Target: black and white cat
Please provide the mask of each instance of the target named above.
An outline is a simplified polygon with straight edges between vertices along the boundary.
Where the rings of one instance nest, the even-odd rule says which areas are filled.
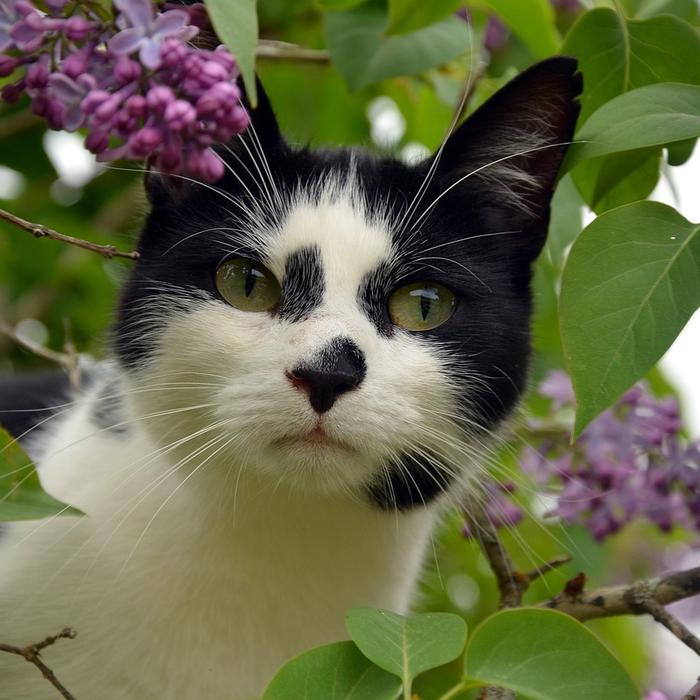
[[[0,537],[0,640],[23,645],[70,625],[79,636],[44,651],[46,662],[79,700],[251,699],[258,696],[282,662],[310,647],[344,638],[344,612],[357,604],[406,611],[434,522],[446,505],[483,478],[480,447],[513,407],[524,386],[529,349],[531,264],[544,244],[555,177],[574,128],[582,82],[574,60],[561,57],[535,65],[508,84],[453,133],[436,157],[412,166],[354,149],[311,152],[285,144],[264,94],[247,135],[221,153],[229,166],[225,179],[213,186],[151,175],[145,181],[151,207],[139,245],[140,256],[123,293],[114,330],[113,359],[91,371],[81,396],[68,397],[60,381],[13,380],[4,384],[0,418],[17,436],[43,420],[25,439],[47,491],[88,514],[6,526]],[[0,699],[51,700],[56,692],[31,665],[0,654]]]

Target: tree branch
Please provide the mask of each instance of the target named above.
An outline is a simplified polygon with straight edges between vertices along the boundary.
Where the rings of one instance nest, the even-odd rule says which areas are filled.
[[[32,342],[22,337],[16,333],[10,324],[0,320],[0,332],[8,337],[18,345],[39,357],[45,359],[62,367],[69,373],[75,371],[76,359],[68,353],[58,352]]]
[[[57,689],[66,700],[76,700],[74,696],[60,683],[53,672],[40,658],[40,652],[47,647],[52,645],[58,640],[63,638],[72,639],[76,637],[76,632],[70,628],[66,628],[57,634],[49,637],[35,644],[31,644],[25,647],[18,647],[0,643],[0,651],[15,654],[21,656],[27,661],[37,667],[45,678]]]
[[[285,42],[269,40],[261,40],[257,46],[256,53],[258,57],[275,59],[309,61],[309,62],[326,63],[330,61],[330,55],[328,51],[322,50],[312,49]]]
[[[98,253],[104,257],[110,259],[114,257],[119,257],[134,260],[138,259],[139,253],[135,251],[131,252],[124,252],[111,245],[103,245],[97,244],[60,233],[43,225],[32,223],[0,208],[0,218],[26,231],[37,238],[48,238]]]
[[[700,594],[700,566],[684,571],[676,572],[663,576],[640,580],[630,584],[603,588],[584,593],[583,585],[575,586],[568,584],[564,591],[553,598],[539,605],[564,612],[581,621],[613,616],[649,614],[666,627],[683,642],[700,655],[700,640],[662,606]]]

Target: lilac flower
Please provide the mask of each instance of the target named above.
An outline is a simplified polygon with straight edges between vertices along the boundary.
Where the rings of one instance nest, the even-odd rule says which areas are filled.
[[[0,54],[13,47],[13,40],[11,34],[12,29],[14,24],[19,20],[20,16],[14,0],[0,0]]]
[[[160,46],[162,42],[170,37],[184,41],[191,39],[199,30],[188,23],[189,17],[187,12],[180,10],[169,10],[154,17],[152,2],[148,0],[115,0],[115,5],[121,13],[127,27],[110,39],[108,46],[111,52],[118,55],[129,55],[138,50],[141,62],[148,68],[154,70],[161,66]]]
[[[664,533],[678,526],[700,532],[700,441],[688,444],[681,437],[681,423],[677,401],[673,397],[659,398],[652,395],[643,382],[628,391],[615,405],[592,422],[573,446],[569,445],[567,431],[562,430],[560,436],[550,435],[538,445],[523,447],[520,456],[521,467],[538,485],[556,495],[556,505],[551,514],[567,522],[583,524],[599,542],[617,532],[627,523],[636,518],[642,518],[654,524]],[[570,415],[574,400],[569,379],[563,372],[556,371],[550,373],[539,386],[539,393],[550,399],[554,415],[564,410]],[[486,513],[497,527],[504,524],[498,514],[508,512],[502,501],[507,491],[488,487]],[[533,420],[531,426],[535,432],[542,427],[541,422]]]
[[[484,46],[488,51],[492,53],[502,48],[507,42],[510,34],[505,24],[495,15],[491,15],[488,20],[485,30],[484,37]]]
[[[168,173],[182,173],[212,181],[223,176],[223,163],[210,147],[219,142],[225,143],[248,127],[248,114],[240,103],[241,93],[235,82],[238,72],[234,57],[222,46],[212,51],[194,48],[185,43],[203,26],[207,11],[202,5],[156,13],[150,0],[116,0],[118,12],[114,20],[105,21],[86,3],[70,4],[57,0],[47,3],[50,14],[39,13],[30,0],[0,0],[0,38],[5,48],[0,54],[0,78],[25,70],[16,80],[3,86],[0,95],[4,101],[15,102],[25,93],[31,100],[32,111],[46,120],[50,128],[70,130],[87,129],[86,147],[102,161],[120,158],[147,160],[149,166]],[[188,22],[191,16],[197,19],[197,27]]]

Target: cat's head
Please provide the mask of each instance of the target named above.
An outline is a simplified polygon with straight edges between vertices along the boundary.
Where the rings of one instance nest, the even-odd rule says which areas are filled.
[[[115,333],[117,353],[130,378],[130,400],[158,441],[179,458],[184,472],[230,464],[282,483],[358,496],[384,509],[405,508],[429,502],[452,485],[479,478],[480,443],[510,411],[524,387],[529,351],[531,265],[545,242],[554,180],[576,122],[581,81],[574,59],[554,58],[528,69],[502,89],[458,127],[436,155],[414,166],[356,149],[309,151],[284,142],[264,93],[246,134],[219,153],[228,166],[225,178],[214,186],[152,175],[146,181],[152,207],[139,246],[141,257],[123,294]]]

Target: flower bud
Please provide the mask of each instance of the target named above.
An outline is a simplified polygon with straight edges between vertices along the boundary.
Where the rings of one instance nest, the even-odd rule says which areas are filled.
[[[67,19],[62,29],[69,40],[79,42],[85,40],[89,35],[92,30],[93,26],[91,23],[82,17],[78,16],[73,16]]]

